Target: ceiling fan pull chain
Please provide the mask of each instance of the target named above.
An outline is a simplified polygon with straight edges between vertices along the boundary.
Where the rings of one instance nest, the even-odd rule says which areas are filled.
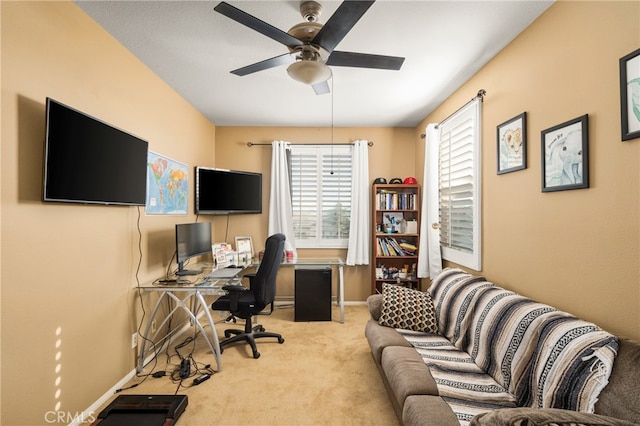
[[[334,174],[333,165],[333,161],[334,157],[333,155],[334,133],[334,86],[333,88],[334,83],[334,79],[332,77],[331,82],[331,167],[330,174],[332,175]]]

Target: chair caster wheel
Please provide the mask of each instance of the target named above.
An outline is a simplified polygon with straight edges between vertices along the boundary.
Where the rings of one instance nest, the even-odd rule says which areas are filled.
[[[224,350],[221,346],[220,349],[220,354],[222,354]]]
[[[226,338],[227,338],[231,337],[231,333],[225,330],[224,334]]]
[[[262,326],[260,326],[258,331],[260,332],[264,332],[265,330],[266,329]]]
[[[279,339],[278,337],[278,342],[279,344],[283,344],[285,340],[283,339],[285,338],[280,337]]]
[[[253,357],[254,359],[258,359],[260,357],[260,353],[256,351],[257,352],[253,352]]]

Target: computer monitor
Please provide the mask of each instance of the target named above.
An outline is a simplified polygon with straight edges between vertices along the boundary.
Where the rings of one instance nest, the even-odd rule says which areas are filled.
[[[176,246],[176,253],[178,268],[176,275],[180,276],[187,275],[198,275],[202,270],[188,270],[184,269],[184,263],[191,258],[211,252],[211,222],[201,222],[199,223],[175,224]]]

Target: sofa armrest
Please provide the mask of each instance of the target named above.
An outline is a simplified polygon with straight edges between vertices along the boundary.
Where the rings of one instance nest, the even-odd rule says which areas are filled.
[[[618,352],[614,361],[613,368],[607,385],[601,392],[595,405],[595,413],[628,420],[633,422],[640,423],[640,394],[638,391],[638,382],[640,378],[640,343],[628,339],[620,338]]]
[[[367,299],[367,305],[372,318],[376,321],[378,321],[380,317],[382,308],[382,294],[376,294],[370,295]]]
[[[476,415],[471,421],[470,426],[504,426],[519,425],[524,426],[547,425],[574,425],[578,424],[585,425],[610,426],[630,426],[635,424],[626,421],[607,416],[559,409],[513,408],[499,409]]]

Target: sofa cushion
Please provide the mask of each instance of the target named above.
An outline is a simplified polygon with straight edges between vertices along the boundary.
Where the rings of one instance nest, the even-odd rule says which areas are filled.
[[[394,329],[380,325],[377,320],[370,319],[366,325],[365,330],[365,335],[368,341],[373,356],[376,363],[380,366],[382,353],[383,349],[390,346],[398,346],[411,347],[411,344]]]
[[[371,316],[374,320],[378,321],[380,317],[381,313],[382,305],[382,294],[376,294],[370,295],[367,299],[367,305]]]
[[[511,409],[504,409],[491,411],[477,415],[471,421],[470,426],[540,426],[538,425],[559,426],[591,425],[594,426],[631,426],[635,424],[612,417],[588,413],[582,413],[568,410],[556,409],[515,408]]]
[[[420,395],[413,395],[406,398],[402,414],[402,422],[404,426],[423,426],[427,424],[442,426],[460,426],[458,419],[447,403],[440,396]]]
[[[628,421],[640,424],[640,394],[638,386],[640,382],[640,343],[626,339],[620,339],[618,353],[615,358],[611,375],[609,379],[609,383],[599,395],[599,399],[595,407],[595,413],[627,420]]]
[[[381,314],[378,322],[382,325],[394,328],[433,333],[437,333],[437,326],[431,297],[429,293],[423,292],[398,285],[383,283],[382,302]]]
[[[515,407],[516,403],[514,396],[476,365],[470,356],[457,348],[441,336],[419,334],[400,331],[403,335],[414,347],[422,360],[429,368],[431,374],[437,384],[439,395],[453,399],[481,401],[483,403],[488,403],[503,407]]]
[[[402,407],[406,398],[410,395],[438,395],[438,391],[437,386],[427,367],[420,356],[415,349],[408,347],[396,347],[392,346],[384,349],[382,353],[381,365],[387,380],[393,392],[399,407]]]

